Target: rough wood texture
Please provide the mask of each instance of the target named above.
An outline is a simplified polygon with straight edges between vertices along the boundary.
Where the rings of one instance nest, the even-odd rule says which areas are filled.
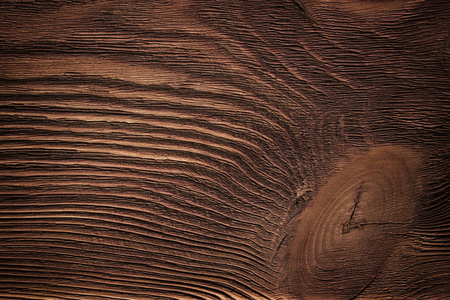
[[[295,233],[294,241],[290,247],[289,268],[291,288],[301,298],[338,298],[347,299],[363,293],[365,288],[371,285],[382,272],[387,272],[385,265],[398,243],[403,240],[415,216],[416,199],[420,194],[417,184],[417,172],[420,160],[406,148],[380,147],[372,150],[366,155],[353,161],[330,180],[320,191],[309,207],[303,212],[300,224]]]
[[[199,0],[111,1],[0,1],[0,169],[0,299],[294,299],[304,296],[356,298],[450,298],[450,215],[449,40],[450,6],[447,0],[411,1],[328,0],[214,1]],[[353,196],[341,195],[343,213],[313,224],[323,211],[317,207],[330,192],[329,184],[354,167],[355,159],[365,163],[359,171],[377,169],[389,182],[381,181],[376,193],[389,204],[400,201],[393,209],[400,220],[408,220],[407,228],[362,226],[357,206],[352,219]],[[339,242],[352,255],[355,247],[367,248],[368,256],[354,256],[336,267],[336,278],[328,287],[307,281],[318,271],[308,252],[315,244],[314,240],[338,218]],[[415,159],[394,158],[390,153],[387,159],[393,165],[385,169],[368,161],[376,149],[395,149]],[[363,199],[368,186],[351,181],[341,184]],[[412,164],[403,161],[421,161],[417,171],[405,171]],[[373,229],[376,242],[383,246],[376,250],[369,245]],[[311,274],[297,274],[307,266],[311,266]],[[406,194],[416,184],[420,193]],[[306,252],[291,252],[295,245]],[[302,232],[310,227],[317,232]],[[411,172],[417,180],[408,179]]]

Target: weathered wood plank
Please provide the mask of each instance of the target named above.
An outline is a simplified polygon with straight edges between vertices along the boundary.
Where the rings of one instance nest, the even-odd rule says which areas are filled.
[[[0,6],[0,195],[0,299],[290,299],[304,295],[294,276],[290,276],[286,266],[299,264],[288,248],[302,236],[302,219],[313,220],[318,212],[306,215],[320,199],[320,190],[356,156],[364,155],[374,147],[392,145],[418,154],[421,162],[416,178],[421,191],[405,198],[416,207],[408,231],[395,238],[398,247],[381,255],[384,265],[358,288],[352,278],[336,278],[332,285],[350,289],[334,296],[357,297],[443,298],[450,295],[449,180],[449,29],[450,5],[445,1],[366,1],[289,1],[1,1]],[[327,290],[317,297],[333,293]]]

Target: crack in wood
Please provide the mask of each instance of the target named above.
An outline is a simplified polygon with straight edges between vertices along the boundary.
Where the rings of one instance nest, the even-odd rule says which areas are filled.
[[[357,191],[357,193],[355,199],[355,204],[354,204],[352,212],[348,220],[344,222],[343,226],[342,227],[342,234],[348,234],[353,229],[362,227],[361,226],[361,224],[360,224],[354,220],[354,215],[358,205],[361,200],[361,195],[363,192],[362,187],[364,183],[364,181],[362,181]]]

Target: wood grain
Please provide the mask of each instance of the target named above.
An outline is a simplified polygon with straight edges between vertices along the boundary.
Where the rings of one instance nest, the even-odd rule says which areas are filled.
[[[444,298],[450,294],[449,219],[449,88],[448,45],[450,8],[447,1],[417,1],[383,12],[383,1],[371,3],[371,8],[356,12],[337,1],[304,1],[301,6],[290,0],[258,1],[172,1],[168,0],[146,1],[0,1],[0,299],[296,299],[304,293],[288,279],[289,250],[311,199],[317,198],[340,167],[371,149],[389,145],[421,156],[421,167],[417,170],[421,194],[410,195],[416,205],[414,213],[399,216],[402,220],[414,217],[405,237],[393,237],[397,246],[374,265],[386,260],[384,270],[356,297]],[[364,262],[359,268],[365,274],[359,282],[352,273],[344,282],[352,293],[377,270]],[[360,231],[353,229],[346,235],[354,245],[361,245],[353,235],[378,229],[374,226]],[[352,0],[352,7],[364,1]],[[308,294],[315,288],[307,284]]]
[[[383,270],[384,265],[394,250],[397,243],[402,240],[407,233],[415,215],[417,197],[420,193],[417,187],[417,173],[419,165],[419,157],[406,148],[394,147],[377,147],[364,156],[356,158],[335,175],[330,180],[320,191],[309,207],[304,212],[290,249],[289,271],[292,288],[301,298],[323,298],[350,299],[362,293],[366,286],[370,285]]]

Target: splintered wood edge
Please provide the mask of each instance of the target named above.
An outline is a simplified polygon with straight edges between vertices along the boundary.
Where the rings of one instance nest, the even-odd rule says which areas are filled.
[[[347,299],[359,295],[376,277],[395,248],[403,238],[415,216],[415,200],[417,196],[417,176],[420,160],[416,154],[407,148],[392,146],[384,146],[371,149],[366,155],[360,156],[351,161],[339,172],[331,178],[304,212],[289,249],[288,270],[288,282],[291,292],[298,297],[310,299],[316,297],[323,299],[330,297]]]

